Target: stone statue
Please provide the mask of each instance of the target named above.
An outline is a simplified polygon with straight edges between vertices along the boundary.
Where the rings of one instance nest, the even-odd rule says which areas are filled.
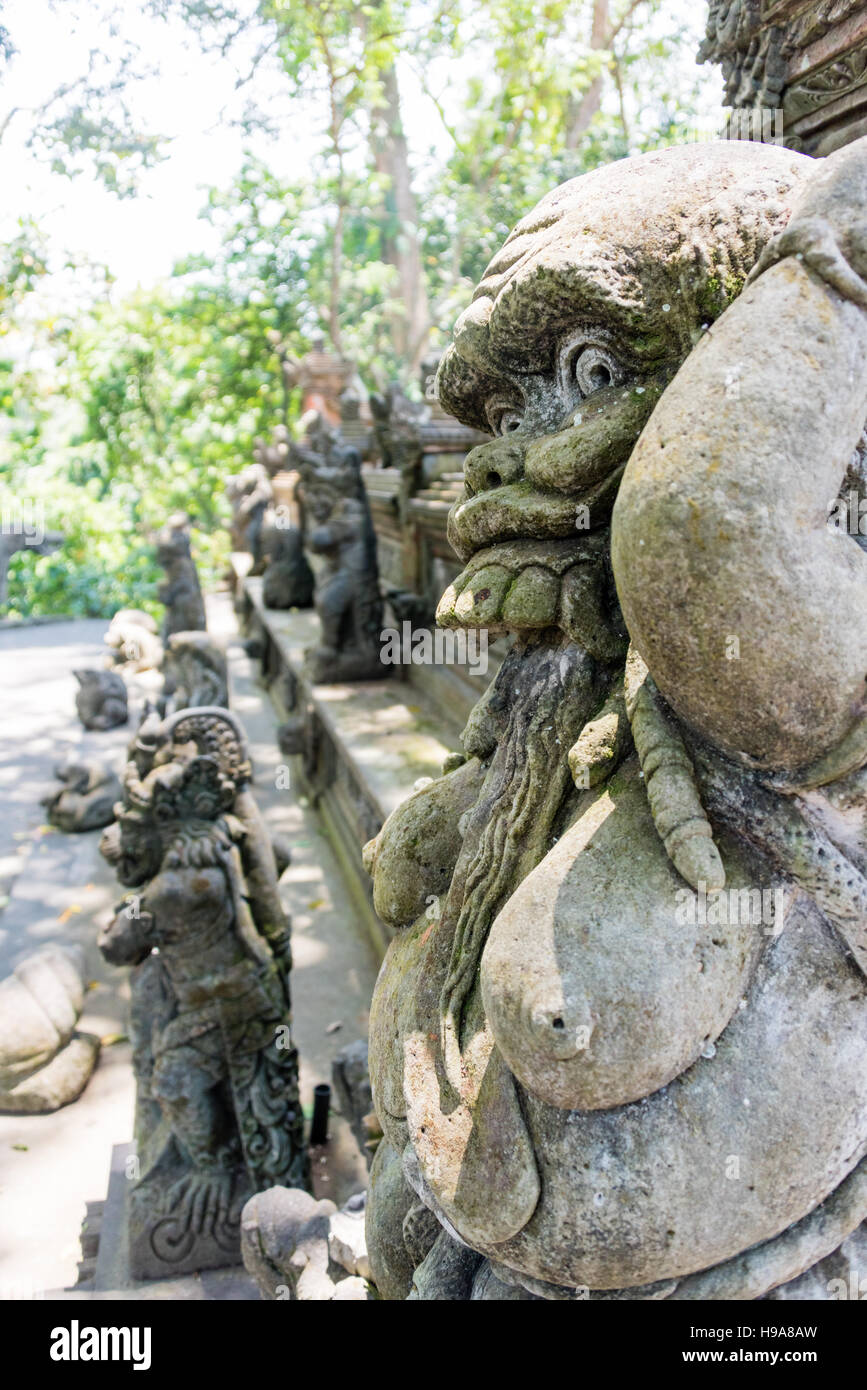
[[[80,687],[76,693],[76,707],[80,720],[87,730],[104,731],[125,724],[128,718],[128,698],[126,686],[121,676],[115,671],[88,668],[72,672]]]
[[[724,82],[723,105],[733,108],[726,121],[727,137],[771,141],[814,155],[826,155],[863,133],[867,79],[867,37],[862,0],[799,0],[784,8],[749,0],[709,0],[706,33],[697,60],[719,62]]]
[[[318,416],[309,430],[304,446],[293,446],[293,456],[300,473],[307,526],[306,545],[322,559],[322,566],[317,576],[314,604],[321,626],[320,645],[306,654],[312,679],[320,683],[383,678],[390,669],[381,663],[379,635],[382,629],[383,607],[380,593],[375,538],[367,497],[361,477],[361,461],[357,450],[342,444],[334,427]]]
[[[227,481],[226,490],[232,509],[230,533],[233,550],[251,554],[254,562],[250,573],[260,574],[265,566],[262,548],[262,536],[266,514],[273,504],[273,490],[268,470],[260,456],[253,464],[249,465]],[[264,446],[263,441],[257,440],[257,446]]]
[[[375,394],[371,396],[370,403],[374,421],[374,431],[383,466],[399,470],[408,493],[414,492],[419,484],[421,466],[424,450],[421,428],[430,416],[430,407],[424,403],[411,400],[397,383],[391,383],[384,395]]]
[[[263,597],[266,607],[274,609],[309,608],[313,603],[315,577],[303,549],[303,537],[300,528],[281,524],[281,519],[277,517],[269,524],[263,545],[267,564],[263,576]]]
[[[339,434],[343,444],[358,449],[363,462],[370,457],[373,440],[373,434],[370,427],[370,412],[369,407],[365,412],[367,419],[362,419],[362,397],[356,384],[350,383],[341,394],[339,402],[340,421]]]
[[[182,514],[174,514],[168,521],[157,540],[157,559],[166,572],[166,579],[158,588],[158,598],[166,607],[162,631],[163,643],[174,633],[206,629],[206,619],[204,605],[195,564],[191,556],[189,518]]]
[[[553,191],[513,231],[459,321],[438,375],[440,400],[459,419],[496,436],[466,456],[464,494],[450,514],[449,537],[466,568],[440,601],[440,623],[515,635],[500,672],[471,716],[450,771],[396,808],[370,848],[376,910],[396,933],[379,976],[370,1017],[370,1076],[384,1138],[373,1161],[367,1230],[372,1275],[384,1297],[437,1299],[782,1299],[827,1286],[827,1267],[865,1247],[853,1235],[867,1214],[867,556],[854,532],[828,523],[841,497],[867,513],[867,140],[816,163],[778,146],[729,141],[671,148],[604,166]]]
[[[48,822],[68,834],[104,828],[114,820],[114,808],[122,794],[121,784],[115,772],[95,758],[59,764],[54,773],[62,786],[42,800]]]
[[[285,469],[289,460],[291,439],[290,432],[285,424],[278,424],[272,428],[271,440],[267,441],[261,436],[255,440],[253,454],[255,464],[264,466],[269,478],[273,478],[276,474]]]
[[[125,609],[115,613],[103,640],[109,648],[109,659],[115,664],[136,672],[159,668],[163,659],[163,650],[155,620],[143,610]]]
[[[101,1044],[97,1036],[75,1030],[83,1005],[86,981],[84,955],[80,947],[46,946],[25,958],[0,984],[0,1113],[49,1113],[75,1100],[86,1086],[98,1059]]]
[[[279,900],[273,853],[249,787],[250,766],[241,727],[226,709],[199,708],[145,721],[132,745],[118,822],[104,833],[102,849],[123,884],[135,891],[98,938],[101,951],[110,963],[133,966],[131,1011],[137,1091],[136,1135],[138,1175],[129,1193],[130,1262],[134,1278],[146,1278],[232,1263],[240,1258],[238,1216],[249,1195],[273,1184],[306,1185],[307,1165],[298,1092],[297,1053],[290,1040],[290,929]]]
[[[225,653],[205,631],[174,632],[168,639],[163,666],[164,683],[159,705],[160,714],[165,716],[182,709],[200,706],[228,706],[228,679]]]

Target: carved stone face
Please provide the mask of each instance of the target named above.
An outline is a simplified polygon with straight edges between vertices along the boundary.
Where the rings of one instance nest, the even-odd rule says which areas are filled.
[[[103,856],[113,867],[120,882],[127,887],[138,887],[148,881],[158,870],[162,852],[162,847],[156,826],[150,818],[136,813],[124,812],[122,806],[117,806],[118,819],[104,831],[100,841],[100,850]]]
[[[471,451],[465,462],[465,493],[449,517],[449,540],[468,568],[443,598],[438,616],[442,625],[524,630],[556,625],[577,637],[567,574],[591,535],[607,525],[623,468],[666,384],[701,336],[737,295],[764,244],[787,221],[792,199],[810,161],[778,147],[721,143],[679,148],[612,164],[555,189],[518,225],[489,266],[470,306],[459,320],[437,376],[440,401],[457,418],[496,437]]]

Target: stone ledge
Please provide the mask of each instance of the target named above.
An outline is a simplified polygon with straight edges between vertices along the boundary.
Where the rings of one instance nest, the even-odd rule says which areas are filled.
[[[304,651],[318,642],[319,622],[313,611],[274,611],[263,606],[261,579],[245,578],[239,582],[239,609],[246,636],[257,644],[262,675],[280,717],[304,721],[303,753],[290,757],[291,773],[318,809],[357,906],[362,909],[378,954],[383,955],[391,936],[373,911],[371,884],[360,859],[363,845],[377,834],[387,816],[410,794],[419,778],[440,776],[445,758],[457,748],[465,711],[459,708],[451,725],[422,691],[395,676],[381,680],[328,685],[312,683],[304,669]]]

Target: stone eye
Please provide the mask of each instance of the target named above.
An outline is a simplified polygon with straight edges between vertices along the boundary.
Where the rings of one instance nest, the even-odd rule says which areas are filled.
[[[519,429],[523,421],[523,410],[515,407],[493,407],[488,411],[493,433],[497,435],[506,435]]]
[[[623,379],[623,372],[619,364],[610,352],[596,346],[584,346],[572,354],[567,366],[567,378],[576,384],[583,398],[608,386],[619,384]]]

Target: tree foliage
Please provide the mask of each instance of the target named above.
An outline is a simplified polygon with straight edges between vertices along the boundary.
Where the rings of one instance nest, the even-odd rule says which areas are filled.
[[[25,553],[12,562],[11,612],[108,614],[119,605],[152,601],[156,578],[149,538],[170,510],[191,512],[206,580],[215,578],[226,555],[224,479],[250,461],[254,438],[297,414],[297,401],[285,400],[276,345],[300,355],[323,328],[373,389],[396,377],[411,385],[427,343],[442,344],[472,285],[511,227],[553,185],[602,163],[670,141],[696,104],[695,29],[654,0],[148,0],[152,25],[181,18],[202,50],[237,57],[237,85],[225,119],[241,125],[252,145],[241,166],[209,193],[201,215],[219,232],[216,256],[187,255],[168,282],[119,299],[103,279],[74,316],[32,309],[53,257],[25,210],[0,259],[0,314],[10,347],[0,362],[0,498],[28,495],[69,538],[63,550],[44,557]],[[129,95],[148,64],[122,33],[112,0],[102,0],[109,42],[39,107],[0,115],[0,143],[13,122],[27,122],[29,147],[67,178],[94,171],[117,196],[135,195],[137,181],[163,151],[158,133],[143,129]],[[299,124],[317,133],[313,158],[290,180],[270,168],[267,140],[290,141]],[[0,67],[15,61],[15,35],[0,28]]]

